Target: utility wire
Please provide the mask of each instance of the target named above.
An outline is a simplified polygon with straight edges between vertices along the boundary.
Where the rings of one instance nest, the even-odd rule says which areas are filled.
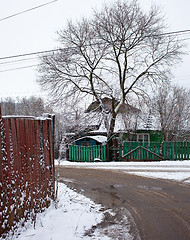
[[[36,64],[34,65],[25,66],[21,67],[15,68],[10,69],[2,70],[0,72],[6,72],[10,71],[23,69],[28,68],[36,67],[40,65],[44,65],[42,64]]]
[[[180,35],[180,33],[184,33],[182,34],[186,33],[190,33],[190,30],[181,30],[179,31],[169,32],[167,33],[159,34],[159,36],[166,35],[173,35],[177,34]]]
[[[59,49],[55,49],[53,50],[48,50],[36,52],[22,54],[10,56],[0,58],[0,60],[8,59],[13,58],[21,57],[33,55],[37,55],[46,53],[51,52],[55,52],[61,50]]]
[[[24,58],[11,61],[0,62],[0,66],[1,65],[11,64],[14,63],[12,64],[26,61],[34,61],[38,59],[38,56],[35,57],[25,58]]]
[[[30,61],[34,62],[32,61],[37,61],[39,58],[39,56],[35,56],[37,57],[24,58],[11,61],[0,62],[0,67],[1,65],[12,64],[16,64],[20,62],[22,63],[23,62]],[[46,52],[55,52],[60,50],[69,49],[67,48],[62,48],[64,49],[51,50],[42,52],[32,53],[20,55],[10,56],[11,57],[0,58],[0,60],[6,59],[9,58],[14,58],[22,56],[25,57],[23,56],[33,55]],[[190,38],[182,38],[184,39],[179,39],[171,42],[177,42],[190,40]],[[48,56],[47,54],[46,56]]]
[[[185,39],[180,39],[174,40],[171,42],[177,42],[190,40],[190,38],[183,38]]]
[[[47,5],[51,4],[59,0],[54,0],[52,1],[41,5],[28,9],[21,12],[19,12],[15,14],[5,17],[0,19],[0,21],[3,21],[10,18],[17,16],[30,11],[34,10],[38,8],[40,8]]]
[[[48,50],[36,52],[27,53],[16,55],[4,57],[1,57],[0,60],[10,59],[15,58],[24,57],[34,55],[38,55],[47,53],[51,53],[64,50],[68,50],[73,48],[75,47],[65,47],[67,48],[63,48]],[[182,31],[178,31],[165,33],[158,35],[152,35],[155,36],[161,36],[165,35],[166,36],[168,35],[173,36],[171,35],[177,36],[178,34],[181,35],[184,33],[185,34],[190,34],[190,30],[180,30]],[[186,38],[182,39],[178,39],[175,41],[182,41],[189,40],[190,38]],[[84,45],[83,47],[87,46],[91,46],[89,45]],[[23,61],[21,60],[17,60],[14,62],[19,61]],[[8,62],[9,61],[5,62],[5,63],[9,63],[12,61]],[[4,63],[0,63],[0,64],[4,64]],[[96,45],[96,43],[93,44]],[[25,59],[22,60],[25,61]],[[57,1],[59,0],[55,0]]]

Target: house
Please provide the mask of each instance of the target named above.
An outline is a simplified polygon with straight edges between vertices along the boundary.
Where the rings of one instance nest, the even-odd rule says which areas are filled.
[[[123,132],[122,136],[122,140],[125,141],[143,142],[161,142],[163,141],[163,137],[162,134],[160,130],[144,129],[138,129],[134,131]]]
[[[116,118],[115,126],[114,131],[114,136],[116,136],[120,144],[124,141],[149,142],[163,142],[163,137],[155,121],[156,121],[152,116],[151,112],[148,114],[143,112],[137,108],[125,103],[121,108]],[[82,132],[75,136],[75,140],[73,144],[81,146],[90,146],[101,145],[103,141],[99,141],[99,136],[106,138],[107,132],[105,125],[104,119],[101,115],[101,109],[99,105],[98,101],[93,101],[84,112],[88,114],[94,113],[98,113],[93,116],[93,120],[89,122],[92,124],[93,121],[94,126],[94,128],[86,127],[86,131]],[[106,111],[108,112],[112,110],[111,109],[112,99],[106,97],[101,99]],[[120,103],[114,98],[114,105],[116,106]]]
[[[110,112],[112,110],[112,106],[116,107],[119,103],[119,101],[115,99],[112,100],[111,98],[105,97],[101,99],[103,106],[104,104],[105,111]],[[134,114],[142,112],[137,108],[129,104],[125,103],[124,103],[120,109],[120,114]],[[100,106],[98,101],[95,101],[91,103],[85,111],[85,113],[96,112],[102,112],[102,110]]]
[[[107,138],[108,137],[100,135],[97,135],[93,136],[86,136],[79,138],[75,140],[75,145],[82,146],[93,146],[102,145],[106,144]]]

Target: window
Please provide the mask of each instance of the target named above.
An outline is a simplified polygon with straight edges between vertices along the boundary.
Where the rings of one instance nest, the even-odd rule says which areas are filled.
[[[149,135],[148,134],[144,134],[144,142],[148,142],[149,140]]]
[[[138,135],[140,134],[137,135],[138,142],[143,142],[143,135],[142,134]]]
[[[149,142],[150,141],[149,138],[149,134],[145,133],[139,133],[141,134],[137,134],[137,141],[140,142]]]

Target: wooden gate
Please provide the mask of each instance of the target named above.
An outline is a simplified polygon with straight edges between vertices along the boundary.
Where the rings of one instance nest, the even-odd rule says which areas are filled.
[[[158,160],[162,160],[164,159],[162,155],[162,144],[157,142],[135,142],[124,142],[123,147],[123,152],[122,157],[121,155],[122,160],[133,161],[147,161]]]
[[[157,142],[124,142],[123,147],[119,152],[120,152],[120,156],[119,157],[121,161],[144,161],[175,160],[186,160],[190,159],[190,146],[189,142],[161,142],[163,143]]]

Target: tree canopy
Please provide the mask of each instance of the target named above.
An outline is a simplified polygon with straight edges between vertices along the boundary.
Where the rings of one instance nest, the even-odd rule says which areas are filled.
[[[162,133],[164,141],[170,141],[182,139],[183,141],[189,139],[190,107],[190,92],[183,88],[176,85],[169,85],[167,86],[161,86],[159,89],[157,94],[153,97],[152,104],[153,113],[157,119],[159,126],[159,130],[160,128]]]
[[[182,46],[175,36],[164,33],[167,29],[164,22],[164,19],[158,7],[152,6],[148,13],[143,11],[140,7],[138,1],[134,0],[130,1],[117,1],[110,5],[106,5],[99,11],[95,11],[90,19],[84,18],[76,22],[69,21],[66,28],[58,32],[60,47],[56,52],[43,56],[41,65],[39,69],[39,77],[38,81],[44,89],[49,91],[54,102],[65,101],[72,101],[76,105],[80,100],[90,102],[97,101],[99,105],[107,127],[107,134],[109,138],[113,134],[116,118],[120,110],[125,103],[130,103],[130,99],[145,97],[152,88],[162,82],[167,82],[171,72],[171,68],[181,59],[182,51]],[[110,99],[112,103],[110,110],[107,111],[102,101],[105,97]],[[114,104],[117,100],[118,104]]]

